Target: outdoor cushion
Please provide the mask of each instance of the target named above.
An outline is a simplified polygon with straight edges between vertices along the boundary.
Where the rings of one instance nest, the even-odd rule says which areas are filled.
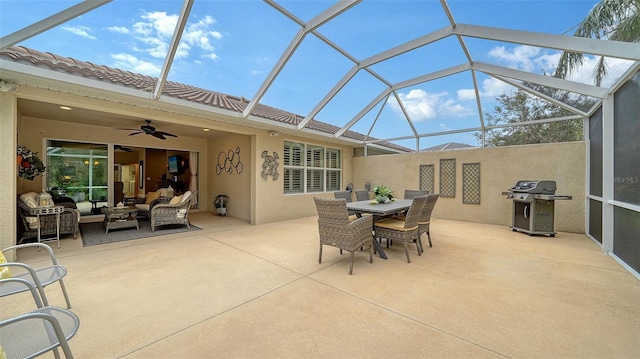
[[[0,279],[11,278],[11,270],[9,270],[9,267],[2,267],[2,269],[0,269]],[[1,251],[0,253],[0,264],[8,263],[7,262],[7,258],[5,258],[3,253]]]
[[[2,267],[0,270],[0,279],[10,278],[11,276],[10,268],[8,267]],[[0,264],[8,263],[3,253],[1,251],[0,254]]]
[[[404,220],[399,220],[392,218],[386,218],[375,222],[375,226],[382,227],[394,230],[400,231],[404,231],[413,230],[417,228],[419,226],[417,226],[410,228],[404,228],[405,222]]]
[[[33,192],[29,192],[21,195],[20,199],[27,207],[32,208],[37,208],[37,193]],[[40,225],[38,217],[35,216],[31,217],[25,217],[25,221],[27,222],[29,229],[34,229],[32,230],[38,229]]]
[[[169,204],[177,204],[181,203],[182,199],[183,199],[183,195],[178,195],[180,196],[175,196],[170,200]]]
[[[188,199],[190,198],[192,192],[191,191],[187,191],[182,195],[182,199],[181,202],[183,202]]]
[[[145,204],[151,204],[152,201],[160,197],[160,192],[158,191],[154,192],[149,192],[146,197]]]
[[[142,204],[135,204],[135,207],[142,211],[149,211],[150,207],[150,205],[149,203],[146,203]]]

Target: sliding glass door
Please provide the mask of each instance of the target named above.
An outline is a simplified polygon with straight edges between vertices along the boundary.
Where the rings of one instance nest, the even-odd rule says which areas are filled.
[[[104,144],[85,143],[49,140],[47,146],[47,187],[56,195],[72,198],[83,215],[90,214],[107,203],[108,193],[108,146]]]

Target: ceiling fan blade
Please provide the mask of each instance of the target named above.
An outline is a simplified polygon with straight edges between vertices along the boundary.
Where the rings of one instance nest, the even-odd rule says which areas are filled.
[[[163,133],[155,132],[153,133],[151,133],[151,135],[157,138],[164,140],[167,139],[161,134]]]
[[[173,134],[161,131],[158,131],[154,132],[165,136],[175,137],[179,137],[178,136]]]
[[[136,135],[144,133],[145,132],[140,131],[139,132],[135,132],[128,135],[131,136]]]
[[[139,131],[139,128],[114,128],[114,130],[124,130],[135,131]]]

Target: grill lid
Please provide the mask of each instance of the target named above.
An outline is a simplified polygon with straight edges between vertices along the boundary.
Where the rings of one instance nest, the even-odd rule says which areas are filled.
[[[543,194],[551,195],[555,194],[556,188],[556,182],[552,180],[522,180],[517,182],[515,186],[509,189],[512,192],[522,193]]]

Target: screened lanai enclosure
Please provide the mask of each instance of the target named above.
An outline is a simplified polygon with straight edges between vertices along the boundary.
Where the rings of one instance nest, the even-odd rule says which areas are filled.
[[[87,97],[87,111],[93,100],[143,101],[145,110],[161,105],[172,109],[189,108],[205,119],[224,114],[235,125],[268,129],[272,135],[305,133],[352,146],[357,155],[420,152],[448,142],[477,147],[488,146],[488,134],[510,135],[515,129],[532,125],[548,127],[571,120],[584,130],[577,140],[585,140],[587,194],[585,233],[637,277],[640,270],[640,51],[639,36],[610,41],[607,33],[589,37],[574,37],[578,25],[600,1],[271,1],[57,1],[25,10],[22,1],[3,1],[0,28],[0,77],[3,93],[12,94],[16,89],[40,88]],[[146,115],[136,118],[115,113],[97,117],[80,110],[57,115],[46,106],[61,105],[24,93],[18,113],[36,116],[46,113],[52,120],[125,128],[138,127]],[[534,116],[517,111],[515,116],[505,115],[506,107],[498,98],[522,93],[546,106]],[[163,130],[185,136],[204,137],[199,127],[157,119]],[[101,78],[100,67],[139,75],[150,80],[127,84],[116,78]],[[585,54],[572,72],[554,77],[562,56],[575,53]],[[67,73],[62,58],[96,67],[95,75]],[[638,17],[637,2],[623,2],[622,14]],[[597,85],[593,73],[600,67],[608,70]],[[43,53],[37,62],[28,60],[31,49]],[[552,142],[544,137],[535,142]]]

